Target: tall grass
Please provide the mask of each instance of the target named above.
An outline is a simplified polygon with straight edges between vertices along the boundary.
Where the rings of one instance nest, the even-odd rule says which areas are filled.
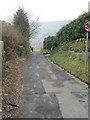
[[[85,75],[85,56],[86,40],[84,38],[80,38],[73,42],[64,42],[64,43],[59,45],[56,49],[52,51],[50,56],[49,59],[53,61],[55,63],[59,65],[63,68],[70,72],[71,73],[78,77],[86,82],[88,82],[89,84],[90,80],[89,82],[88,79],[90,75],[89,71],[89,67],[88,67],[90,63],[90,44],[88,44],[88,61],[87,68],[87,72]]]
[[[65,69],[74,75],[78,77],[83,80],[83,81],[88,82],[88,71],[87,69],[87,74],[85,74],[85,53],[77,53],[70,51],[60,51],[56,53],[49,56],[49,59],[53,61],[55,63],[59,65],[63,68]]]

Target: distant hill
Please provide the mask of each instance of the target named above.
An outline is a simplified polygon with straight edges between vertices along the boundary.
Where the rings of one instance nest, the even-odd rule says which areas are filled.
[[[64,25],[68,24],[71,20],[66,20],[64,21],[58,21],[44,22],[39,22],[40,26],[38,30],[38,33],[35,39],[31,39],[30,41],[32,46],[41,46],[43,41],[45,37],[50,36],[54,36]]]
[[[41,25],[40,28],[40,32],[44,37],[49,36],[55,35],[55,33],[59,31],[59,29],[63,28],[62,27],[70,22],[70,20],[66,21],[61,21],[47,22],[41,22],[40,25]]]

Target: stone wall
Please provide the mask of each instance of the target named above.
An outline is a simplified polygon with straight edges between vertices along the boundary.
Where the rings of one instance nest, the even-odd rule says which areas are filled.
[[[2,73],[2,55],[3,45],[3,41],[1,41],[2,39],[2,22],[0,20],[0,79],[1,81]]]
[[[3,41],[1,41],[2,39],[2,22],[0,20],[0,120],[2,119],[2,98],[1,100],[2,96],[2,59],[3,47]]]
[[[0,41],[0,81],[2,78],[2,59],[3,47],[3,41]]]
[[[2,22],[0,20],[0,42],[2,39]]]

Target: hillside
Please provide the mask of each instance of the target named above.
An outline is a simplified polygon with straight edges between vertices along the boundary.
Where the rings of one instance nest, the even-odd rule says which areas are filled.
[[[78,77],[83,80],[83,81],[88,82],[88,73],[89,75],[88,70],[87,68],[87,74],[85,74],[85,45],[86,47],[85,43],[85,39],[77,39],[76,41],[70,42],[65,43],[67,42],[65,42],[57,47],[54,51],[53,50],[49,58],[51,60],[55,63],[59,65],[66,70],[77,77]],[[88,60],[90,59],[88,56]],[[88,69],[88,64],[87,67]]]
[[[47,36],[49,37],[45,38],[44,45],[44,49],[50,50],[51,52],[49,59],[67,71],[79,78],[90,85],[88,78],[90,74],[88,69],[90,58],[90,42],[88,42],[88,58],[87,69],[85,72],[85,58],[86,42],[86,34],[84,28],[84,22],[90,18],[90,12],[80,15],[77,19],[76,19],[71,22],[60,29],[56,34],[56,36]],[[90,39],[90,33],[89,35],[89,41]]]
[[[55,35],[58,31],[60,29],[65,25],[69,23],[70,21],[71,20],[67,20],[65,21],[60,21],[46,22],[40,22],[40,29],[39,27],[40,31],[40,32],[44,37],[49,36]]]
[[[62,27],[56,34],[57,35],[51,36],[49,36],[45,38],[44,45],[44,49],[48,49],[49,50],[54,49],[60,44],[61,44],[66,41],[67,42],[71,41],[75,41],[76,39],[85,38],[86,38],[85,30],[84,29],[84,25],[85,21],[90,19],[90,12],[82,14],[78,17],[78,18],[72,21],[68,24]]]
[[[37,32],[36,36],[34,39],[30,39],[30,42],[32,46],[35,46],[36,45],[40,47],[45,37],[50,36],[54,36],[59,30],[60,29],[65,25],[69,23],[71,20],[67,20],[63,21],[55,21],[43,22],[39,22],[40,28],[39,26],[38,33]]]

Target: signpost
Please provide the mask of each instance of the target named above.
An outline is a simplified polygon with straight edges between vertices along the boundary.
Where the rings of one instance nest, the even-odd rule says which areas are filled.
[[[90,32],[90,20],[87,20],[84,24],[84,28],[86,32],[86,51],[85,64],[85,73],[87,73],[87,62],[88,50],[88,32]]]

